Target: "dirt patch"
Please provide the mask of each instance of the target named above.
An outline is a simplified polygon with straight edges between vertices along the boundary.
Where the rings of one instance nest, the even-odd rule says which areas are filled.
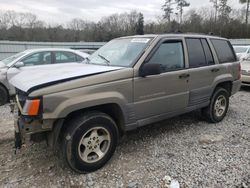
[[[165,176],[169,176],[175,179],[180,183],[181,187],[233,187],[245,185],[250,186],[250,141],[249,137],[250,133],[250,92],[247,90],[242,90],[231,98],[230,108],[228,114],[223,122],[216,124],[211,124],[204,121],[194,112],[148,126],[139,129],[128,133],[123,139],[111,161],[102,169],[90,174],[80,175],[73,172],[58,159],[51,150],[47,148],[45,143],[36,144],[22,150],[15,155],[13,148],[14,144],[13,139],[13,118],[9,111],[8,106],[0,107],[0,187],[97,187],[158,187],[162,184],[162,180]],[[207,144],[201,143],[200,139],[205,135],[209,135],[209,139],[206,136],[206,140],[214,140],[215,136],[217,141],[212,141]],[[219,142],[217,137],[219,134]]]

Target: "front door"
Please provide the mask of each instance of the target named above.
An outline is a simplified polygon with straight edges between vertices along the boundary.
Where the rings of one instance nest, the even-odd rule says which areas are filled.
[[[187,107],[189,95],[188,92],[188,71],[185,67],[185,58],[183,48],[183,40],[171,40],[167,39],[169,40],[162,41],[150,58],[146,63],[155,64],[153,63],[161,64],[162,69],[162,73],[158,75],[154,75],[145,77],[138,77],[134,79],[134,98],[135,110],[136,116],[139,120],[155,116],[162,115],[170,113],[174,113],[182,110]]]
[[[14,65],[8,69],[7,74],[7,79],[8,81],[13,77],[22,71],[31,70],[35,68],[32,66],[43,65],[47,65],[52,63],[52,56],[51,52],[38,52],[33,54],[32,54],[20,60],[20,62],[23,62],[24,66],[19,68],[16,68],[15,65]],[[10,86],[10,94],[14,94],[15,93],[15,89],[11,84]]]

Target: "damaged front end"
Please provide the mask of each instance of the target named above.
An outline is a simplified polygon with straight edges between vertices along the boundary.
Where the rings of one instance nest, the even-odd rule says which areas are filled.
[[[42,140],[46,139],[45,131],[42,126],[42,98],[29,98],[27,94],[26,93],[19,90],[17,90],[17,92],[14,107],[12,104],[11,110],[12,110],[14,114],[15,124],[15,147],[16,149],[20,149],[24,144],[26,145],[30,143],[30,141],[38,142]]]

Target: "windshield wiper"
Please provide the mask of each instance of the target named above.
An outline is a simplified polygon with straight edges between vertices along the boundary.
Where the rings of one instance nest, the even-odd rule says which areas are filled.
[[[90,60],[87,56],[85,59],[87,64],[91,63],[90,62]]]
[[[97,55],[104,60],[105,60],[105,61],[107,65],[110,65],[110,61],[106,58],[100,54]]]

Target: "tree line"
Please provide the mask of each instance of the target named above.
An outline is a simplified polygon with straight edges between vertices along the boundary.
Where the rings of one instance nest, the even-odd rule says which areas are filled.
[[[31,41],[71,42],[86,41],[86,42],[95,41],[108,41],[114,38],[122,36],[140,34],[138,35],[149,34],[156,34],[178,32],[210,33],[227,38],[250,38],[250,32],[248,20],[249,14],[249,8],[250,0],[239,0],[239,3],[244,4],[243,8],[237,9],[228,5],[228,0],[210,0],[211,6],[209,7],[202,7],[198,9],[192,9],[190,3],[186,0],[164,0],[162,7],[162,16],[157,17],[154,21],[149,21],[145,22],[143,13],[136,11],[126,12],[119,14],[113,14],[103,18],[97,22],[88,21],[80,18],[74,18],[69,22],[62,25],[51,25],[38,19],[36,15],[29,13],[23,13],[12,11],[5,11],[0,12],[0,40]],[[186,10],[187,6],[191,9]]]

